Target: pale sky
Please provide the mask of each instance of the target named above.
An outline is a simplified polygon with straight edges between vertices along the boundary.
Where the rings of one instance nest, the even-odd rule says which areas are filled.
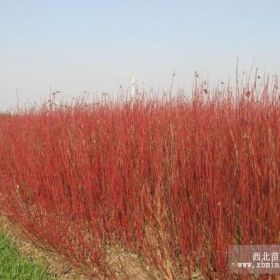
[[[138,83],[148,88],[163,89],[169,88],[172,72],[176,72],[174,86],[188,88],[191,84],[194,70],[207,76],[214,82],[234,74],[236,60],[239,56],[241,70],[248,71],[255,56],[255,63],[262,70],[273,74],[280,72],[280,0],[274,0],[198,0],[194,1],[164,0],[125,0],[121,1],[113,0],[92,1],[86,0],[0,0],[0,110],[16,107],[17,95],[20,103],[37,101],[48,96],[50,89],[77,96],[82,95],[83,91],[94,92],[117,90],[121,84],[128,87],[133,73]]]

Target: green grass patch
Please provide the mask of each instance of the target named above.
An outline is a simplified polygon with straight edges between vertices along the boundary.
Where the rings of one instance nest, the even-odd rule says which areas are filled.
[[[15,246],[5,235],[0,233],[0,279],[3,280],[49,280],[53,279],[49,273],[48,273],[44,267],[20,255]]]

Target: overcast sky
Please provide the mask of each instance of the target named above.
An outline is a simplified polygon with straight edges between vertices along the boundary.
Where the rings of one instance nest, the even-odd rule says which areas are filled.
[[[95,92],[116,90],[121,85],[129,87],[132,73],[138,82],[148,88],[162,89],[169,88],[172,72],[176,70],[175,86],[188,88],[191,83],[194,71],[198,71],[215,82],[219,79],[225,79],[234,72],[237,57],[239,57],[241,70],[249,70],[254,58],[261,71],[279,74],[280,64],[280,0],[203,0],[184,1],[174,0],[130,0],[75,1],[67,0],[0,0],[0,109],[4,110],[16,106],[17,95],[20,103],[36,101],[48,96],[50,90],[58,90],[74,96],[81,95],[83,91]]]

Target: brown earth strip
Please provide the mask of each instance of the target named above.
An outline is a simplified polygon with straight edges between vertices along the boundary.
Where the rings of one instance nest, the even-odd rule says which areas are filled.
[[[30,240],[23,229],[17,224],[12,223],[5,215],[4,213],[0,211],[0,231],[8,236],[16,246],[20,254],[44,266],[50,274],[54,275],[56,280],[91,280],[93,279],[80,269],[74,266],[58,254],[36,243],[36,244]],[[118,279],[123,280],[133,279],[134,280],[162,280],[163,278],[154,270],[149,267],[140,259],[135,255],[127,252],[121,248],[116,248],[112,246],[108,246],[106,249],[107,255],[107,260],[111,270],[114,272]]]
[[[74,266],[60,255],[52,251],[51,250],[31,241],[23,229],[19,225],[12,223],[0,210],[0,233],[6,234],[13,242],[16,246],[20,254],[44,266],[47,270],[50,273],[54,276],[56,280],[93,280],[93,278],[88,276],[83,270]],[[128,252],[121,248],[114,246],[109,246],[106,249],[106,258],[112,272],[114,272],[119,280],[127,280],[131,279],[136,280],[173,280],[172,277],[164,278],[160,272],[146,265],[144,261],[136,255]],[[194,273],[191,279],[204,280],[200,273]],[[187,278],[176,277],[177,280],[182,280]]]
[[[26,236],[23,230],[19,226],[12,223],[4,214],[0,212],[0,231],[8,236],[13,242],[16,246],[19,252],[24,256],[35,261],[36,262],[43,265],[47,270],[50,273],[55,276],[55,279],[60,280],[90,280],[81,270],[75,267],[59,255],[49,250],[31,242]]]

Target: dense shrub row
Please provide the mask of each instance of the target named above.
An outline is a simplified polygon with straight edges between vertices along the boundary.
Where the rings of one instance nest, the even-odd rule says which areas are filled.
[[[257,98],[254,89],[220,95],[216,92],[211,98],[208,91],[198,89],[191,99],[180,97],[163,101],[147,99],[91,105],[81,103],[70,107],[42,108],[8,116],[2,116],[0,123],[0,207],[12,220],[21,224],[37,239],[61,253],[74,263],[84,267],[90,273],[110,279],[115,277],[107,257],[109,251],[115,248],[138,255],[145,263],[159,272],[166,279],[184,279],[196,271],[208,279],[230,279],[227,270],[227,246],[235,244],[266,244],[279,243],[280,215],[280,109],[277,89],[269,91],[266,85]]]

